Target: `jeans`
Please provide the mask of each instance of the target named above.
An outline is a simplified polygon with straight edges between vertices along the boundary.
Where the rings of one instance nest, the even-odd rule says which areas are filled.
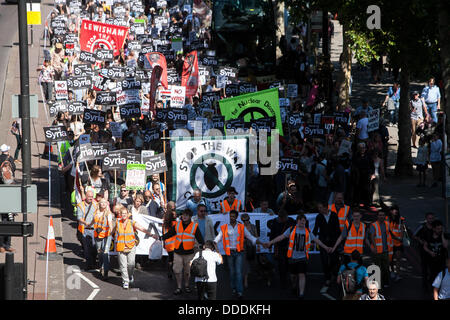
[[[88,269],[93,268],[95,268],[96,257],[97,255],[97,251],[94,245],[94,241],[93,230],[87,229],[85,229],[83,235],[81,239],[83,247],[84,256],[86,260],[87,267]]]
[[[198,300],[216,300],[217,284],[217,282],[196,282],[198,296]]]
[[[380,286],[383,285],[389,285],[389,275],[390,277],[389,266],[390,262],[389,261],[389,257],[388,252],[384,252],[386,253],[378,253],[373,256],[373,263],[380,267],[381,275],[381,282]]]
[[[52,82],[41,82],[41,83],[43,90],[44,96],[46,101],[52,100],[52,96],[53,84]]]
[[[109,236],[108,237],[101,239],[96,238],[95,241],[96,246],[99,259],[99,266],[103,268],[105,273],[109,271],[109,251],[111,243],[112,238],[113,237]]]
[[[231,251],[230,255],[227,256],[227,260],[230,276],[231,286],[232,290],[236,292],[241,295],[243,294],[243,276],[242,271],[244,255],[244,252]]]
[[[398,121],[399,107],[399,103],[398,101],[394,101],[394,103],[395,109],[389,111],[390,115],[390,121],[392,124],[396,124]]]
[[[430,114],[432,118],[434,123],[436,123],[438,122],[437,113],[437,103],[426,103],[428,114]]]
[[[22,147],[22,139],[20,134],[14,134],[15,138],[16,136],[17,145],[14,156],[14,160],[17,160],[19,155],[19,153]]]
[[[338,267],[338,263],[339,261],[337,253],[329,253],[324,250],[324,249],[320,248],[320,256],[323,270],[325,278],[327,281],[331,280],[331,277],[337,275]]]

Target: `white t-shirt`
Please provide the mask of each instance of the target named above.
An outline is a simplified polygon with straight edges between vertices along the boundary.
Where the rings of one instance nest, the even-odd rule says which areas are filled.
[[[357,123],[357,126],[356,126],[360,131],[358,138],[362,140],[364,140],[369,138],[368,131],[368,117],[360,119]]]
[[[207,265],[208,279],[206,280],[202,279],[204,278],[195,277],[195,282],[217,282],[216,269],[216,265],[219,265],[223,263],[221,255],[216,252],[207,249],[202,251],[202,255],[205,260],[207,261]],[[199,252],[197,252],[194,257],[192,261],[199,257]]]
[[[450,273],[446,267],[445,271],[445,275],[443,279],[442,278],[442,272],[439,273],[435,279],[432,285],[435,288],[440,288],[438,296],[439,299],[442,300],[446,299],[450,299]]]

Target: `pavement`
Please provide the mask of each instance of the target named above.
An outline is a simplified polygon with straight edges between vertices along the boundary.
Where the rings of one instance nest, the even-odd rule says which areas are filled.
[[[39,106],[39,118],[32,119],[31,138],[33,183],[38,185],[38,213],[28,215],[28,220],[34,223],[34,236],[28,239],[28,279],[35,283],[28,286],[28,300],[44,300],[47,285],[48,300],[164,300],[168,299],[191,300],[197,299],[195,293],[173,296],[175,285],[174,280],[168,280],[164,262],[151,262],[146,270],[137,270],[135,274],[136,282],[132,290],[121,290],[119,275],[112,272],[110,281],[104,283],[96,272],[77,272],[83,265],[79,244],[76,238],[76,223],[68,199],[68,195],[64,193],[63,180],[56,167],[56,163],[42,158],[44,147],[43,126],[49,125],[42,102]],[[444,201],[440,196],[440,188],[415,188],[417,177],[397,178],[391,175],[386,183],[382,185],[380,192],[385,203],[397,203],[410,228],[414,229],[422,221],[425,212],[432,211],[444,221]],[[19,61],[18,38],[17,32],[11,39],[0,38],[0,48],[8,48],[7,58],[0,53],[0,65],[6,61],[7,66],[6,81],[0,76],[0,87],[4,87],[0,120],[0,144],[5,143],[11,146],[13,152],[16,144],[14,136],[9,132],[11,121],[10,95],[19,93]],[[386,296],[392,299],[405,299],[420,300],[429,299],[429,295],[422,292],[418,257],[413,249],[408,249],[405,255],[403,279],[385,292]],[[392,82],[389,77],[384,77],[381,84],[371,84],[366,72],[353,69],[353,94],[351,100],[352,106],[357,107],[362,95],[381,103],[387,88]],[[328,300],[339,299],[339,289],[335,286],[321,293],[323,281],[319,257],[313,255],[309,268],[306,292],[308,299],[317,300]],[[275,299],[286,300],[295,299],[288,289],[281,289],[275,276],[271,287],[255,275],[248,280],[250,285],[246,292],[246,296],[252,299]],[[38,41],[38,35],[42,35],[43,26],[37,26],[35,30],[34,46],[29,46],[30,86],[30,94],[37,94],[42,101],[37,81],[37,75],[35,71],[42,59],[42,41]],[[60,261],[48,261],[48,273],[46,269],[46,261],[39,259],[44,250],[50,214],[53,218],[54,223],[57,252],[64,257]],[[231,299],[231,291],[225,265],[218,268],[218,277],[224,288],[218,294],[218,299]],[[396,145],[398,139],[396,127],[390,127],[391,142],[389,160],[389,173],[394,171]],[[339,56],[341,43],[340,26],[335,22],[335,35],[332,41],[332,60],[335,64]],[[23,262],[22,238],[13,238],[12,245],[16,250],[15,262]],[[49,1],[45,0],[41,6],[44,18],[50,10]],[[12,25],[17,22],[0,19],[0,26],[4,30],[5,23]],[[17,176],[20,184],[22,166],[18,165]],[[4,7],[0,6],[0,16],[5,14]],[[4,255],[0,254],[0,263],[4,263]],[[51,199],[49,199],[49,180],[51,189]],[[112,257],[113,268],[118,266]],[[22,221],[21,213],[15,221]],[[420,87],[421,83],[413,84]],[[51,178],[49,179],[49,166]]]
[[[36,94],[41,103],[39,103],[39,117],[31,120],[31,151],[32,183],[37,185],[38,193],[38,214],[27,214],[27,220],[34,223],[34,236],[27,239],[28,248],[27,259],[27,267],[28,279],[34,282],[27,287],[28,295],[28,300],[42,300],[46,298],[45,293],[47,288],[47,300],[65,300],[65,293],[63,260],[55,261],[49,261],[47,269],[45,260],[38,259],[44,253],[49,223],[49,215],[53,217],[57,252],[61,254],[62,242],[60,207],[59,175],[54,161],[50,163],[51,185],[51,196],[49,200],[49,161],[41,157],[44,147],[44,140],[43,127],[49,125],[45,111],[39,87],[36,69],[42,63],[43,49],[43,40],[40,40],[43,33],[44,26],[33,26],[33,46],[28,45],[29,65],[29,82],[30,94]],[[4,88],[1,98],[0,133],[0,142],[11,146],[10,152],[13,156],[16,146],[16,140],[9,130],[13,120],[11,114],[11,95],[20,93],[20,79],[17,6],[2,3],[0,7],[0,27],[3,31],[0,36],[0,71],[6,71],[6,78],[0,73],[0,88]],[[16,263],[23,263],[23,243],[22,238],[12,237],[12,247],[16,250],[14,259]],[[54,3],[44,0],[41,4],[42,19],[44,20]],[[16,181],[21,184],[22,166],[18,163],[16,173]],[[19,222],[23,220],[23,215],[19,214],[14,221]],[[0,254],[0,263],[4,262],[4,254]],[[28,35],[31,44],[31,31]],[[14,30],[14,32],[5,32],[8,30]],[[48,273],[48,281],[45,280]]]

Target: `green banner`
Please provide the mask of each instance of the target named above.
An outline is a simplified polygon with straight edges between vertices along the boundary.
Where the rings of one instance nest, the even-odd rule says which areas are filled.
[[[219,102],[221,113],[225,117],[225,121],[239,118],[243,118],[245,122],[250,122],[253,118],[254,120],[262,118],[275,117],[276,121],[276,127],[281,135],[283,135],[283,131],[279,102],[278,87],[257,92],[242,95],[235,97],[220,100]]]

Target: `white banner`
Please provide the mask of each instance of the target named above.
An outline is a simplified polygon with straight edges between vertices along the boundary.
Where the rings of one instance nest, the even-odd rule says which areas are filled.
[[[270,230],[267,225],[268,221],[278,218],[276,215],[270,215],[262,213],[248,213],[250,218],[250,222],[256,226],[257,231],[259,235],[259,240],[264,243],[270,241],[269,236]],[[229,223],[229,215],[219,214],[213,214],[208,216],[213,220],[213,224],[218,235],[220,228],[223,224]],[[310,214],[305,214],[306,218],[308,219],[309,229],[311,232],[314,228],[317,213],[312,213]],[[256,245],[256,253],[273,253],[273,247],[269,250],[260,245]],[[218,247],[221,254],[225,254],[223,247],[222,241],[218,243]],[[309,253],[320,253],[313,245]],[[238,221],[242,223],[240,218],[243,213],[239,213]],[[295,215],[288,216],[296,220],[297,216]]]
[[[68,100],[68,91],[67,82],[65,81],[54,81],[55,83],[55,99],[58,100]]]
[[[174,177],[174,183],[176,186],[176,199],[177,209],[185,209],[188,198],[192,195],[194,189],[199,188],[202,192],[202,196],[209,200],[213,211],[220,212],[220,203],[227,195],[226,190],[232,186],[238,191],[236,198],[245,203],[247,155],[247,139],[226,139],[224,140],[193,140],[175,141],[175,152],[176,156],[175,161],[176,169]]]
[[[379,123],[380,109],[374,109],[368,113],[368,122],[367,131],[370,132],[377,130],[378,130],[379,126]]]

